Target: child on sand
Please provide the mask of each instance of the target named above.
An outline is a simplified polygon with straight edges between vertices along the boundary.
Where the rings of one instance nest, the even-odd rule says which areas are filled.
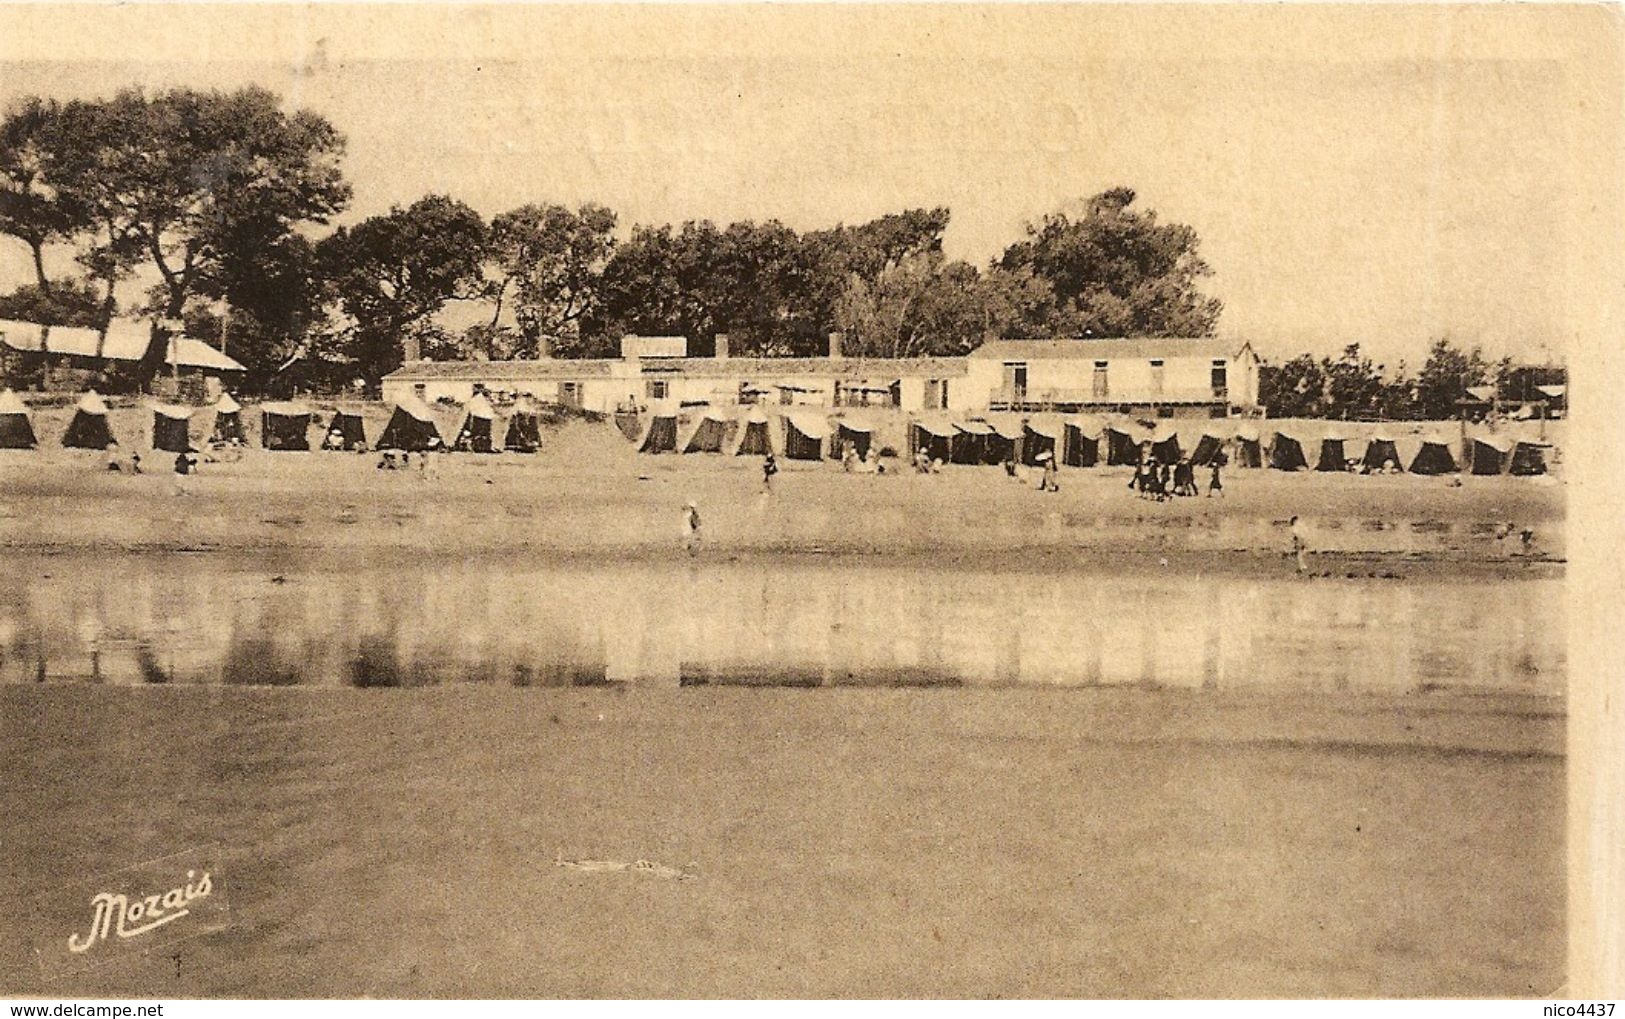
[[[1057,463],[1052,453],[1045,452],[1038,455],[1042,465],[1042,476],[1039,491],[1059,492]]]
[[[772,478],[778,471],[775,455],[770,452],[765,455],[763,463],[763,493],[770,493],[772,489]]]

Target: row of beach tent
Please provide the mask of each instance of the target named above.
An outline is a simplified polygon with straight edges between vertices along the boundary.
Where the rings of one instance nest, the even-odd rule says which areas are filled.
[[[433,411],[420,400],[410,397],[396,404],[375,448],[418,451],[439,447],[485,452],[535,452],[540,446],[540,411],[523,401],[507,415],[498,446],[498,416],[486,397],[478,394],[462,408],[462,421],[448,441]],[[267,450],[300,451],[312,449],[309,434],[312,424],[323,424],[324,415],[303,403],[270,401],[257,407],[261,416],[261,445]],[[107,402],[93,390],[80,398],[61,441],[64,447],[103,450],[116,443]],[[153,403],[151,449],[181,453],[191,446],[191,422],[199,408]],[[0,449],[33,449],[39,444],[30,409],[10,389],[0,392]],[[364,421],[359,414],[339,408],[326,422],[317,445],[331,449],[354,450],[369,447]],[[208,432],[211,442],[247,442],[240,403],[225,393],[212,405],[213,421]]]
[[[1466,471],[1479,475],[1545,473],[1550,444],[1474,426],[1464,443],[1446,427],[1307,421],[1273,422],[1228,419],[1166,420],[1150,426],[1128,417],[992,414],[974,417],[916,416],[907,421],[908,452],[924,451],[929,458],[955,464],[999,464],[1012,460],[1033,466],[1049,455],[1068,467],[1129,466],[1153,457],[1162,464],[1186,459],[1202,467],[1221,457],[1231,466],[1296,471],[1381,471],[1433,475]],[[716,407],[693,408],[694,419],[684,428],[677,408],[660,407],[653,410],[635,440],[640,452],[762,455],[769,452],[797,460],[841,459],[850,451],[864,459],[875,442],[877,428],[872,422],[801,409],[782,412],[777,423],[759,406],[738,415]]]

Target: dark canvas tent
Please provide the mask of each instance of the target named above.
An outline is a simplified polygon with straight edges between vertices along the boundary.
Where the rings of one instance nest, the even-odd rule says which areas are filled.
[[[752,408],[746,416],[741,427],[738,445],[734,455],[764,456],[775,451],[768,416],[759,408]]]
[[[910,426],[910,446],[912,451],[917,452],[923,449],[930,459],[951,462],[953,458],[953,440],[959,432],[952,423],[942,418],[929,417],[914,420]]]
[[[366,441],[363,419],[359,414],[340,409],[335,411],[323,438],[322,447],[331,450],[354,451],[365,447]]]
[[[273,402],[261,404],[262,420],[262,445],[264,449],[282,451],[304,451],[309,449],[308,430],[313,416],[310,409],[301,404],[290,402]]]
[[[1271,444],[1270,453],[1270,468],[1292,472],[1309,468],[1303,445],[1298,439],[1283,432],[1277,431]]]
[[[1264,464],[1259,430],[1251,425],[1243,425],[1237,428],[1232,448],[1234,453],[1233,466],[1248,468],[1262,468]]]
[[[1151,452],[1159,463],[1174,463],[1180,460],[1183,454],[1177,431],[1171,424],[1164,423],[1156,429],[1151,442]]]
[[[1396,443],[1391,436],[1379,432],[1373,436],[1367,444],[1361,461],[1363,467],[1373,472],[1388,469],[1391,464],[1392,469],[1402,469],[1403,462]]]
[[[1459,469],[1454,456],[1450,450],[1448,441],[1441,435],[1434,434],[1422,437],[1419,448],[1407,469],[1412,473],[1427,475],[1434,475],[1457,472]]]
[[[838,459],[844,457],[846,451],[849,447],[858,459],[866,459],[873,441],[873,429],[870,425],[854,421],[842,420],[837,423],[831,456]]]
[[[223,392],[214,405],[214,420],[212,428],[211,439],[216,442],[247,441],[241,417],[241,405],[228,394]]]
[[[65,447],[104,450],[115,441],[109,426],[107,405],[97,393],[89,391],[76,403],[76,409],[62,440]]]
[[[28,409],[21,399],[9,388],[0,393],[0,449],[32,449],[38,444]]]
[[[1514,446],[1509,469],[1511,474],[1521,476],[1541,475],[1547,473],[1547,452],[1552,448],[1550,444],[1540,442],[1520,441]]]
[[[153,432],[152,449],[178,453],[184,452],[190,447],[189,426],[192,410],[186,407],[163,404],[155,404],[153,410]]]
[[[1222,436],[1217,433],[1218,429],[1203,429],[1190,454],[1191,463],[1196,466],[1205,466],[1211,463],[1223,453],[1224,440]]]
[[[507,424],[503,445],[508,452],[533,453],[540,449],[541,443],[539,414],[529,400],[521,399],[513,408]]]
[[[475,393],[465,406],[465,417],[452,448],[458,450],[485,453],[497,452],[493,438],[495,412],[488,399],[481,393]]]
[[[431,439],[436,447],[442,442],[433,412],[423,401],[415,397],[405,397],[397,403],[387,424],[377,443],[379,449],[401,450],[410,452],[423,451],[431,448]]]
[[[953,434],[949,442],[950,452],[949,461],[956,464],[981,464],[989,461],[988,439],[993,433],[992,427],[984,422],[978,421],[954,421],[953,426]]]
[[[1131,425],[1119,424],[1107,425],[1105,432],[1107,447],[1107,466],[1133,465],[1140,463],[1140,439]]]
[[[1020,460],[1021,448],[1025,435],[1025,429],[1020,420],[1007,414],[989,417],[988,423],[993,430],[987,438],[987,460],[992,463],[1003,463],[1010,459]]]
[[[653,454],[677,451],[677,413],[674,405],[651,408],[649,421],[643,432],[638,445],[639,452]]]
[[[817,460],[823,457],[823,442],[829,432],[828,423],[821,417],[807,413],[784,415],[785,433],[785,456],[790,459]]]
[[[1092,467],[1098,465],[1101,430],[1099,423],[1091,418],[1075,417],[1065,420],[1062,463],[1074,467]]]
[[[1347,441],[1341,432],[1334,429],[1322,436],[1319,443],[1315,470],[1325,472],[1346,471],[1348,457],[1346,447]]]
[[[721,453],[725,447],[732,425],[731,417],[718,409],[708,408],[702,414],[683,447],[683,453]]]
[[[1497,475],[1506,472],[1510,465],[1513,449],[1512,440],[1499,436],[1479,435],[1473,437],[1468,444],[1468,456],[1471,473],[1475,475]]]
[[[1039,465],[1038,455],[1046,452],[1055,457],[1061,453],[1061,442],[1065,434],[1065,427],[1060,419],[1052,416],[1044,415],[1031,417],[1025,424],[1023,440],[1022,458],[1024,463],[1030,466]]]

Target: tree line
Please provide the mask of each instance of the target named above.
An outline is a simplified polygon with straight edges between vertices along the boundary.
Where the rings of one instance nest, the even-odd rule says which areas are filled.
[[[1195,230],[1137,206],[1132,188],[1116,187],[1044,216],[986,265],[946,258],[942,248],[949,208],[909,208],[862,223],[799,232],[777,221],[632,225],[623,235],[616,212],[599,204],[528,203],[488,219],[452,195],[432,194],[346,226],[332,227],[353,197],[343,173],[345,137],[318,113],[286,110],[277,94],[253,86],[234,91],[120,91],[111,98],[62,102],[34,96],[14,104],[0,123],[0,233],[27,247],[36,279],[0,297],[0,317],[102,329],[117,313],[153,319],[152,343],[132,374],[144,386],[161,370],[168,331],[176,328],[222,347],[249,368],[249,389],[370,387],[400,364],[409,339],[430,357],[612,357],[627,333],[684,335],[699,356],[724,332],[736,353],[772,356],[820,355],[831,331],[841,331],[849,355],[889,357],[964,354],[990,337],[1212,336],[1222,305],[1200,289],[1208,268]],[[1263,369],[1260,399],[1275,416],[1450,417],[1468,386],[1506,383],[1512,367],[1440,339],[1415,377],[1374,364],[1353,344],[1335,359],[1306,354]],[[52,277],[47,255],[69,251],[76,271]]]
[[[612,356],[625,333],[685,335],[699,355],[723,332],[738,353],[770,356],[822,354],[830,331],[842,331],[849,354],[890,357],[963,354],[989,337],[1212,335],[1222,306],[1198,286],[1209,273],[1194,230],[1136,206],[1133,189],[1117,187],[1043,217],[985,266],[947,258],[941,249],[949,208],[911,208],[857,224],[800,232],[778,222],[634,224],[623,236],[616,213],[600,204],[529,203],[487,219],[452,195],[434,194],[335,229],[353,194],[342,170],[346,139],[326,118],[309,111],[286,112],[277,94],[252,86],[234,91],[121,91],[109,99],[59,101],[34,96],[12,106],[0,127],[0,232],[28,248],[36,279],[0,297],[0,317],[101,328],[117,313],[153,319],[153,340],[136,373],[147,383],[161,369],[166,336],[173,328],[218,344],[249,367],[252,385],[371,386],[400,364],[409,337],[429,356],[511,358]],[[47,254],[71,250],[75,272],[52,277]],[[443,315],[454,302],[468,306],[460,316]],[[449,329],[449,317],[475,324]]]
[[[1278,364],[1263,364],[1259,377],[1259,399],[1273,418],[1301,417],[1352,420],[1444,420],[1487,411],[1467,390],[1489,386],[1497,400],[1533,402],[1542,398],[1535,386],[1566,383],[1566,371],[1560,367],[1515,365],[1510,356],[1489,362],[1480,347],[1463,348],[1446,336],[1432,341],[1426,361],[1413,377],[1403,361],[1391,371],[1362,353],[1359,344],[1349,344],[1336,359],[1304,353]]]

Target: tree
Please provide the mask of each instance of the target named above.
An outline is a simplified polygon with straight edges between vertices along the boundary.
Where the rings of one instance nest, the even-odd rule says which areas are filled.
[[[1322,359],[1322,370],[1326,380],[1324,411],[1328,417],[1343,419],[1375,415],[1384,389],[1381,365],[1374,365],[1370,359],[1361,355],[1359,343],[1347,345],[1338,360]]]
[[[808,313],[811,275],[802,238],[778,221],[734,223],[723,229],[708,221],[689,221],[679,228],[638,226],[605,267],[603,313],[592,330],[608,342],[627,332],[685,335],[695,355],[709,355],[715,334],[727,332],[736,351],[763,355],[813,353],[817,323]]]
[[[1322,364],[1306,352],[1280,365],[1266,365],[1261,368],[1259,376],[1259,400],[1272,417],[1322,417],[1325,408],[1326,374]]]
[[[0,318],[26,321],[50,325],[101,328],[105,323],[102,318],[102,298],[88,282],[73,278],[54,280],[48,291],[35,284],[25,284],[8,294],[0,295]]]
[[[845,353],[851,356],[889,357],[958,356],[967,353],[989,337],[1019,332],[1018,324],[1047,296],[1046,284],[999,270],[984,276],[966,262],[947,262],[938,251],[911,255],[883,269],[872,283],[854,271],[835,309],[835,323],[846,335]]]
[[[1481,348],[1475,346],[1469,351],[1458,349],[1447,337],[1435,340],[1416,382],[1418,408],[1423,418],[1430,420],[1448,420],[1459,416],[1458,401],[1465,399],[1467,387],[1483,385],[1489,379],[1489,367],[1483,359]]]
[[[527,205],[500,215],[492,222],[488,249],[497,277],[492,290],[494,309],[486,341],[503,338],[501,345],[520,357],[536,357],[544,339],[567,349],[579,346],[581,323],[597,309],[603,297],[603,273],[614,248],[615,213],[605,207],[588,203],[573,211],[558,205]],[[497,329],[504,302],[511,291],[519,343],[515,344]]]
[[[250,271],[267,247],[280,242],[304,224],[322,224],[345,206],[351,194],[338,166],[345,145],[341,136],[324,118],[309,112],[284,113],[275,94],[251,86],[231,93],[179,89],[148,97],[136,90],[122,91],[110,100],[68,102],[55,117],[45,167],[45,180],[86,207],[99,236],[80,260],[110,286],[140,263],[155,269],[160,281],[151,311],[168,320],[180,317],[194,296],[219,294],[227,277]],[[156,325],[143,367],[148,378],[162,362],[165,332]]]
[[[1158,336],[1195,337],[1212,335],[1222,308],[1221,301],[1201,294],[1196,283],[1212,271],[1198,253],[1199,239],[1191,226],[1159,223],[1155,212],[1130,209],[1136,192],[1121,186],[1094,196],[1076,219],[1064,211],[1047,215],[1039,223],[1027,225],[1027,238],[1007,248],[998,264],[1008,270],[1028,270],[1052,283],[1057,303],[1057,331],[1112,336]]]
[[[479,214],[463,203],[442,195],[429,195],[404,208],[395,205],[386,215],[374,216],[350,228],[341,228],[318,245],[315,252],[335,297],[354,324],[352,354],[364,379],[372,385],[403,362],[402,340],[408,331],[440,311],[451,300],[476,300],[486,293],[483,268],[487,230]]]
[[[58,104],[30,96],[15,106],[0,123],[0,233],[19,239],[30,248],[38,293],[47,300],[52,297],[53,281],[47,276],[43,252],[48,244],[69,240],[90,227],[90,211],[70,192],[64,193],[47,179],[51,147],[59,110]]]

